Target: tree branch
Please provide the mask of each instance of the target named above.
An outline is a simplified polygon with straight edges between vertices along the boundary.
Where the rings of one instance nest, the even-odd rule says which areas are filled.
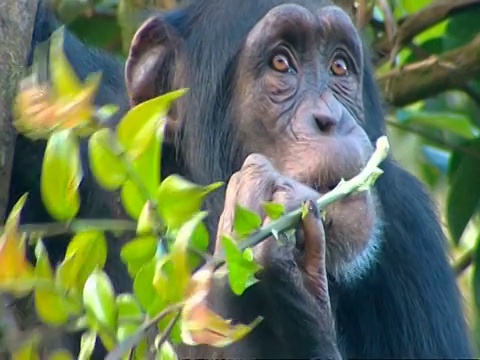
[[[37,1],[27,0],[1,0],[0,6],[0,111],[0,220],[5,218],[9,190],[11,170],[13,162],[13,156],[15,140],[15,133],[11,123],[12,115],[12,105],[14,97],[16,93],[18,82],[24,74],[26,66],[27,57],[32,35],[37,6]]]
[[[69,222],[29,224],[20,225],[19,230],[20,233],[26,233],[30,235],[35,235],[43,237],[48,237],[75,233],[86,230],[109,231],[121,232],[128,231],[135,231],[137,227],[136,222],[129,220],[105,219],[101,220],[93,219],[79,219]],[[0,226],[0,233],[4,232],[4,226]]]
[[[470,249],[460,256],[452,265],[453,270],[455,275],[457,277],[461,276],[464,271],[469,268],[469,267],[474,261],[474,255],[475,249]]]
[[[29,47],[31,41],[38,2],[37,0],[0,0],[0,7],[0,221],[4,221],[7,208],[15,141],[15,132],[12,126],[12,104],[17,88],[17,84],[24,74]],[[20,328],[17,315],[13,310],[4,306],[8,299],[3,293],[0,297],[0,358],[4,357],[4,342],[9,343],[12,336],[18,335]]]
[[[462,10],[463,11],[467,10],[469,7],[480,4],[480,0],[444,0],[440,1],[437,1],[408,17],[402,22],[392,41],[386,35],[373,46],[379,51],[384,54],[387,54],[393,51],[394,53],[417,35],[442,21],[455,12]]]
[[[432,56],[422,61],[397,69],[391,71],[383,75],[378,78],[379,85],[383,91],[385,99],[392,105],[397,106],[403,106],[427,97],[433,96],[447,90],[459,88],[463,87],[467,82],[476,77],[480,76],[480,35],[477,35],[469,44],[439,56]]]

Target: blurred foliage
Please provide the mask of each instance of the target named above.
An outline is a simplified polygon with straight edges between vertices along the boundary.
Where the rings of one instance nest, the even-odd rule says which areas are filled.
[[[171,276],[190,277],[179,273],[199,262],[196,258],[184,259],[185,240],[196,250],[205,248],[205,231],[199,206],[205,193],[214,190],[217,184],[203,189],[180,178],[157,179],[159,143],[154,139],[145,139],[153,132],[132,127],[125,116],[123,125],[130,136],[123,138],[121,126],[116,134],[91,124],[67,124],[66,129],[56,128],[50,139],[44,167],[46,177],[55,166],[55,190],[45,187],[44,200],[51,213],[60,220],[73,218],[78,210],[76,193],[81,172],[75,161],[65,162],[77,158],[76,137],[89,135],[90,163],[98,182],[108,190],[121,188],[123,204],[130,215],[139,221],[135,226],[138,235],[122,249],[122,260],[128,264],[130,274],[135,278],[133,294],[113,295],[109,281],[99,269],[105,263],[102,231],[80,231],[74,236],[64,261],[55,272],[44,260],[45,254],[40,241],[36,247],[37,264],[34,268],[20,259],[8,274],[0,274],[0,281],[19,295],[32,288],[31,276],[45,279],[45,287],[36,289],[36,293],[44,292],[35,305],[43,321],[49,324],[64,323],[74,315],[78,316],[76,326],[90,329],[84,336],[82,348],[87,356],[98,337],[111,349],[134,333],[147,315],[157,314],[159,310],[193,294],[164,293],[163,305],[153,301],[153,294],[164,288]],[[436,96],[423,98],[402,107],[387,107],[387,129],[394,156],[401,164],[424,181],[437,200],[451,249],[452,265],[458,276],[465,302],[468,320],[478,344],[480,344],[480,246],[480,76],[474,73],[468,81]],[[401,69],[470,44],[480,32],[480,5],[460,5],[453,11],[446,13],[441,20],[417,32],[407,41],[395,42],[409,19],[441,1],[427,0],[360,0],[354,3],[348,0],[338,0],[351,11],[362,31],[363,38],[371,47],[377,74],[380,78],[393,69]],[[147,8],[168,9],[181,4],[180,0],[53,0],[59,16],[75,34],[88,44],[103,48],[120,57],[125,57],[132,36],[142,20],[142,11]],[[151,261],[162,248],[151,235],[155,226],[177,228],[169,233],[170,244],[179,244],[170,261],[189,266],[172,267],[172,262],[159,263]],[[3,236],[9,256],[21,259],[24,243],[16,227],[16,212],[12,213]],[[174,198],[186,195],[191,199],[191,217],[186,218],[174,208],[157,209],[158,196]],[[94,77],[87,84],[62,84],[72,87],[77,100],[79,114],[88,113],[88,97],[96,82]],[[201,308],[211,321],[204,328],[213,328],[227,339],[244,334],[246,328],[230,329],[206,308]],[[236,266],[255,270],[248,251],[242,253],[231,239],[223,239]],[[255,220],[255,214],[242,214],[240,209],[237,228],[246,233]],[[178,341],[179,329],[173,329],[171,338],[158,349],[166,358],[171,356],[170,342]],[[211,276],[208,272],[191,279],[194,283],[193,289],[204,289]],[[240,293],[255,280],[250,278],[231,283],[236,293]],[[128,174],[132,169],[149,183],[137,187]],[[132,151],[133,164],[118,157],[119,149]],[[95,255],[73,260],[77,252],[88,254],[93,240],[96,244]],[[61,114],[62,98],[54,98],[54,114]],[[195,332],[190,328],[189,336],[183,334],[184,341],[195,342]],[[161,329],[166,329],[173,318],[168,316],[160,322]],[[58,309],[56,315],[41,311],[49,306]],[[33,340],[18,351],[30,352]],[[87,294],[85,287],[95,287],[102,290]],[[162,128],[153,120],[142,124]],[[168,107],[168,97],[157,101]],[[147,104],[158,111],[159,103]],[[37,124],[48,126],[40,116]],[[70,296],[59,296],[58,288]],[[384,43],[398,44],[385,49]],[[108,163],[109,167],[99,167],[99,163]],[[273,205],[269,211],[280,211]],[[59,202],[59,189],[64,191]],[[83,261],[81,268],[75,261]]]
[[[38,65],[34,64],[32,73],[22,80],[14,105],[14,126],[27,137],[47,140],[40,181],[42,200],[52,218],[66,226],[66,233],[73,233],[62,261],[52,267],[42,239],[48,235],[53,225],[41,224],[35,232],[27,229],[33,225],[20,224],[20,215],[29,195],[22,196],[11,211],[0,238],[0,292],[23,298],[33,293],[36,315],[44,325],[66,331],[82,331],[80,359],[89,359],[98,339],[109,352],[108,359],[150,358],[151,351],[157,359],[176,359],[175,345],[181,342],[190,345],[206,344],[217,347],[224,347],[242,338],[262,320],[260,316],[248,324],[234,324],[209,309],[207,298],[213,279],[225,277],[234,294],[241,296],[247,288],[258,282],[255,276],[262,267],[255,261],[251,247],[268,238],[287,232],[309,212],[306,205],[286,214],[282,204],[264,203],[265,211],[273,217],[263,228],[261,216],[241,206],[236,206],[232,235],[221,234],[222,251],[209,256],[208,248],[210,236],[204,222],[208,212],[201,210],[205,197],[223,185],[220,181],[203,187],[175,174],[162,179],[160,161],[166,117],[172,103],[186,93],[187,89],[180,89],[144,102],[132,108],[123,116],[115,130],[108,128],[105,121],[118,110],[109,104],[97,109],[92,102],[100,82],[100,74],[90,74],[83,83],[76,75],[63,51],[63,26],[51,36],[49,71],[51,75],[51,84],[39,83]],[[129,240],[122,246],[120,257],[126,265],[133,284],[133,292],[116,294],[110,278],[104,270],[108,253],[106,233],[118,233],[120,223],[117,219],[83,220],[83,225],[76,219],[81,203],[79,187],[84,175],[81,163],[79,144],[81,139],[88,140],[89,165],[95,180],[107,191],[120,191],[122,206],[132,220],[124,220],[131,232]],[[367,190],[383,172],[377,166],[388,155],[389,145],[385,136],[377,142],[377,150],[358,176],[342,182],[328,194],[328,200],[318,199],[317,206],[321,209],[350,192]],[[43,357],[38,341],[43,337],[29,336],[8,350],[16,358]],[[35,247],[35,262],[30,264],[25,251],[27,244]],[[147,340],[151,328],[158,328],[153,345]],[[55,358],[72,358],[67,351],[54,353]]]
[[[247,237],[242,234],[222,238],[226,244],[224,258],[212,258],[199,268],[201,257],[206,258],[210,236],[203,221],[208,214],[200,209],[206,196],[224,184],[216,183],[205,186],[197,185],[178,175],[161,178],[160,163],[166,116],[173,101],[184,95],[187,90],[181,89],[144,102],[126,112],[114,132],[104,122],[117,110],[110,105],[96,109],[92,101],[97,91],[101,74],[91,74],[83,83],[76,75],[63,52],[63,27],[52,35],[50,53],[51,84],[38,83],[39,74],[35,70],[21,82],[14,106],[14,126],[27,137],[47,139],[40,181],[42,200],[52,218],[65,225],[67,233],[73,233],[62,262],[53,267],[41,238],[49,235],[52,226],[43,223],[38,231],[28,231],[29,225],[19,223],[20,215],[29,194],[22,196],[10,213],[0,238],[0,292],[21,298],[33,293],[36,314],[43,324],[66,331],[82,331],[80,359],[89,359],[98,338],[114,359],[144,359],[151,350],[158,359],[177,359],[173,345],[182,341],[190,345],[205,344],[219,347],[226,346],[243,337],[262,320],[257,318],[249,325],[231,323],[208,308],[206,299],[213,277],[227,277],[232,288],[238,295],[257,282],[254,276],[261,267],[254,261],[250,247],[241,247],[240,241]],[[78,223],[77,218],[81,202],[79,187],[84,175],[81,164],[79,144],[82,138],[88,141],[89,165],[96,180],[105,190],[120,191],[123,208],[133,220],[120,222],[114,219],[101,221],[93,219]],[[120,224],[127,225],[133,236],[121,249],[121,260],[126,264],[133,283],[133,293],[116,294],[110,278],[104,271],[108,252],[105,232],[119,233]],[[43,358],[36,336],[32,336],[9,348],[15,359]],[[261,222],[252,226],[247,220],[257,215],[242,208],[243,217],[236,217],[235,228],[257,231]],[[154,344],[141,346],[151,328],[159,328]],[[28,262],[25,250],[27,243],[35,246],[35,264]],[[55,353],[56,358],[71,359],[70,353]]]

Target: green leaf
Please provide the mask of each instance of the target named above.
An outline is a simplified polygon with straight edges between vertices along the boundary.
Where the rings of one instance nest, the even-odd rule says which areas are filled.
[[[202,262],[205,258],[200,254],[204,254],[208,252],[208,249],[210,236],[206,226],[204,222],[200,222],[193,233],[190,242],[189,248],[194,251],[189,251],[189,268],[192,270],[196,269]]]
[[[137,332],[139,327],[137,324],[130,323],[120,324],[119,326],[116,334],[118,342],[122,342],[124,341],[133,335]]]
[[[53,88],[56,94],[64,96],[73,96],[82,91],[82,84],[78,78],[74,70],[67,59],[63,50],[63,42],[65,27],[63,26],[52,34],[51,38],[50,53],[50,71]]]
[[[23,195],[14,206],[7,219],[4,232],[0,237],[0,290],[7,291],[19,296],[25,295],[31,291],[33,287],[31,280],[34,275],[34,270],[31,264],[26,257],[25,248],[25,237],[20,233],[18,228],[20,219],[21,212],[25,203],[27,196]]]
[[[281,217],[285,212],[285,208],[283,204],[276,203],[270,202],[266,202],[262,204],[264,210],[266,214],[270,219],[275,220]]]
[[[154,279],[156,267],[156,263],[155,259],[153,259],[146,263],[138,272],[135,277],[133,285],[134,293],[136,297],[140,303],[143,309],[146,310],[149,315],[154,315],[157,306],[155,303],[158,297],[157,292],[153,284],[154,283]]]
[[[455,244],[459,244],[462,235],[473,214],[480,208],[480,188],[479,184],[480,172],[479,160],[474,156],[457,152],[453,154],[450,164],[451,171],[450,176],[450,184],[447,197],[447,218],[450,230]],[[480,138],[469,144],[462,147],[470,151],[474,154],[480,154]]]
[[[95,230],[90,230],[79,233],[75,235],[68,245],[64,261],[62,262],[57,271],[57,280],[66,290],[72,290],[77,293],[81,292],[87,279],[96,268],[102,268],[105,264],[107,256],[107,246],[106,239],[103,233]]]
[[[155,98],[142,103],[131,109],[122,119],[117,128],[117,132],[120,143],[122,144],[127,151],[133,150],[134,145],[139,145],[137,135],[141,132],[145,125],[149,123],[152,119],[157,119],[160,123],[166,117],[173,101],[175,101],[186,93],[187,89],[180,89]]]
[[[108,17],[100,15],[105,13],[96,12],[96,15],[86,17],[82,16],[78,17],[72,22],[66,21],[68,20],[61,16],[62,23],[68,23],[68,29],[81,39],[85,43],[92,45],[97,48],[109,48],[109,51],[119,50],[117,46],[116,49],[112,49],[112,44],[116,44],[120,39],[120,35],[122,30],[115,16]],[[72,16],[73,15],[72,11],[63,8],[62,15]],[[83,2],[74,1],[73,1],[77,7]],[[83,3],[83,6],[88,5],[88,3]],[[101,3],[105,3],[105,1],[101,1]],[[80,12],[85,14],[85,11]]]
[[[138,237],[130,241],[123,246],[121,250],[121,258],[125,264],[134,266],[138,264],[143,265],[152,259],[155,255],[157,248],[157,241],[156,237],[152,236],[141,236],[143,237]]]
[[[173,279],[175,279],[175,292],[176,298],[170,300],[174,302],[179,301],[184,297],[185,291],[191,277],[191,273],[188,262],[188,249],[191,238],[197,227],[205,218],[207,214],[206,212],[199,212],[192,217],[189,221],[185,222],[179,230],[175,240],[170,251],[170,259],[173,265]]]
[[[41,192],[44,205],[52,217],[59,221],[67,221],[73,219],[79,211],[80,205],[80,198],[78,190],[83,174],[79,151],[79,146],[76,138],[70,130],[63,130],[52,134],[47,143],[43,162],[41,178]]]
[[[186,221],[199,211],[203,202],[205,197],[211,192],[219,188],[223,183],[219,182],[206,186],[199,186],[189,181],[178,175],[171,175],[163,180],[158,190],[157,196],[158,200],[158,210],[160,215],[168,227],[173,229],[178,228]]]
[[[131,294],[126,293],[124,294],[117,295],[116,302],[118,310],[118,318],[120,323],[128,321],[129,322],[140,322],[144,319],[144,315],[141,308],[140,304],[136,298]]]
[[[166,120],[164,119],[161,121],[155,117],[151,119],[147,122],[143,126],[134,137],[130,145],[129,154],[133,159],[135,159],[146,151],[146,150],[151,143],[155,139],[157,135],[161,135],[161,139],[163,139],[163,131],[166,124]]]
[[[446,131],[464,138],[467,139],[471,139],[479,135],[479,129],[475,127],[467,116],[458,113],[440,112],[415,111],[402,109],[397,111],[397,117],[399,121],[405,123],[412,122],[416,124],[420,124],[440,130]]]
[[[142,210],[138,219],[137,228],[136,232],[138,233],[136,234],[146,234],[151,233],[154,231],[155,219],[153,215],[155,214],[154,211],[151,201],[147,201],[144,206]]]
[[[114,136],[110,129],[106,128],[96,132],[90,137],[89,144],[89,161],[92,172],[100,185],[107,190],[114,191],[124,184],[127,178],[127,172],[125,166],[116,154],[113,148],[111,137]]]
[[[262,223],[262,220],[260,216],[254,212],[247,209],[236,204],[234,219],[234,230],[236,234],[243,238],[251,234],[259,229]]]
[[[157,297],[162,303],[166,305],[175,302],[179,297],[178,293],[179,293],[176,280],[174,276],[174,269],[173,264],[171,260],[170,255],[163,255],[156,263],[155,272],[153,280],[153,285],[155,288],[157,293]]]
[[[62,350],[56,350],[54,353],[50,355],[49,360],[73,360],[73,358],[71,354],[66,350],[60,349]]]
[[[234,240],[226,236],[222,236],[222,243],[225,254],[229,283],[232,290],[236,295],[240,296],[248,287],[257,282],[254,276],[262,267],[253,260],[249,255],[248,250],[245,254],[241,252]]]
[[[168,341],[164,341],[163,344],[161,344],[160,348],[156,354],[155,360],[177,360],[178,358],[176,353],[172,345]]]
[[[78,360],[90,360],[94,350],[97,336],[96,332],[92,331],[88,331],[83,334],[81,338],[80,351],[79,355],[78,356]]]
[[[124,184],[121,189],[121,200],[124,207],[128,215],[134,219],[138,219],[145,204],[145,200],[138,189],[138,188],[132,181],[128,180]]]
[[[118,112],[119,108],[117,105],[111,104],[106,104],[108,105],[104,105],[97,109],[95,115],[97,119],[101,124],[107,122]]]
[[[405,10],[410,14],[412,14],[422,9],[428,5],[433,1],[431,0],[400,0],[398,5],[402,5]]]
[[[64,324],[68,321],[70,314],[67,301],[62,297],[58,290],[54,289],[53,272],[49,262],[48,255],[42,241],[38,241],[35,250],[36,259],[35,274],[38,279],[43,279],[50,280],[52,284],[52,288],[38,287],[35,290],[34,294],[35,308],[38,315],[43,322],[50,325],[56,326]]]
[[[480,31],[480,25],[478,20],[480,15],[480,9],[476,6],[471,6],[468,11],[460,11],[453,14],[449,18],[446,31],[442,38],[444,47],[444,51],[452,50],[465,45],[472,41],[478,34]]]
[[[146,190],[147,194],[142,194],[139,190],[136,183],[132,180],[127,181],[123,186],[121,192],[121,198],[127,212],[132,218],[138,219],[147,200],[155,198],[156,192],[160,182],[161,147],[161,138],[155,137],[147,146],[142,153],[133,160],[133,170],[137,176],[137,180],[142,182]]]
[[[95,318],[98,323],[112,331],[116,331],[118,311],[115,298],[115,292],[108,276],[102,270],[96,270],[88,277],[83,290],[83,303],[88,312]]]

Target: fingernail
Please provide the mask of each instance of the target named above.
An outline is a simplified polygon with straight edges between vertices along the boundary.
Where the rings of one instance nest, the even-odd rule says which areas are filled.
[[[317,206],[315,202],[316,201],[310,200],[308,201],[307,202],[307,207],[309,212],[312,213],[315,218],[318,219],[320,218],[320,214]]]

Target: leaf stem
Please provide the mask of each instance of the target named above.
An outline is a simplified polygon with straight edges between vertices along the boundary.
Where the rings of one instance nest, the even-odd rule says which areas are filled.
[[[144,335],[150,328],[154,326],[161,320],[170,314],[174,312],[180,312],[182,309],[184,304],[182,302],[167,307],[150,320],[144,324],[131,336],[121,343],[113,350],[107,354],[105,360],[116,360],[121,359],[123,355],[124,355],[140,341]],[[178,320],[178,315],[176,315],[174,319]],[[173,330],[173,324],[172,327]]]
[[[45,223],[35,224],[28,224],[20,225],[19,232],[44,237],[63,235],[87,230],[110,231],[115,232],[132,231],[136,231],[136,222],[128,220],[111,220],[84,219],[80,220],[74,220],[70,222]],[[6,226],[0,226],[0,233],[4,232]]]

